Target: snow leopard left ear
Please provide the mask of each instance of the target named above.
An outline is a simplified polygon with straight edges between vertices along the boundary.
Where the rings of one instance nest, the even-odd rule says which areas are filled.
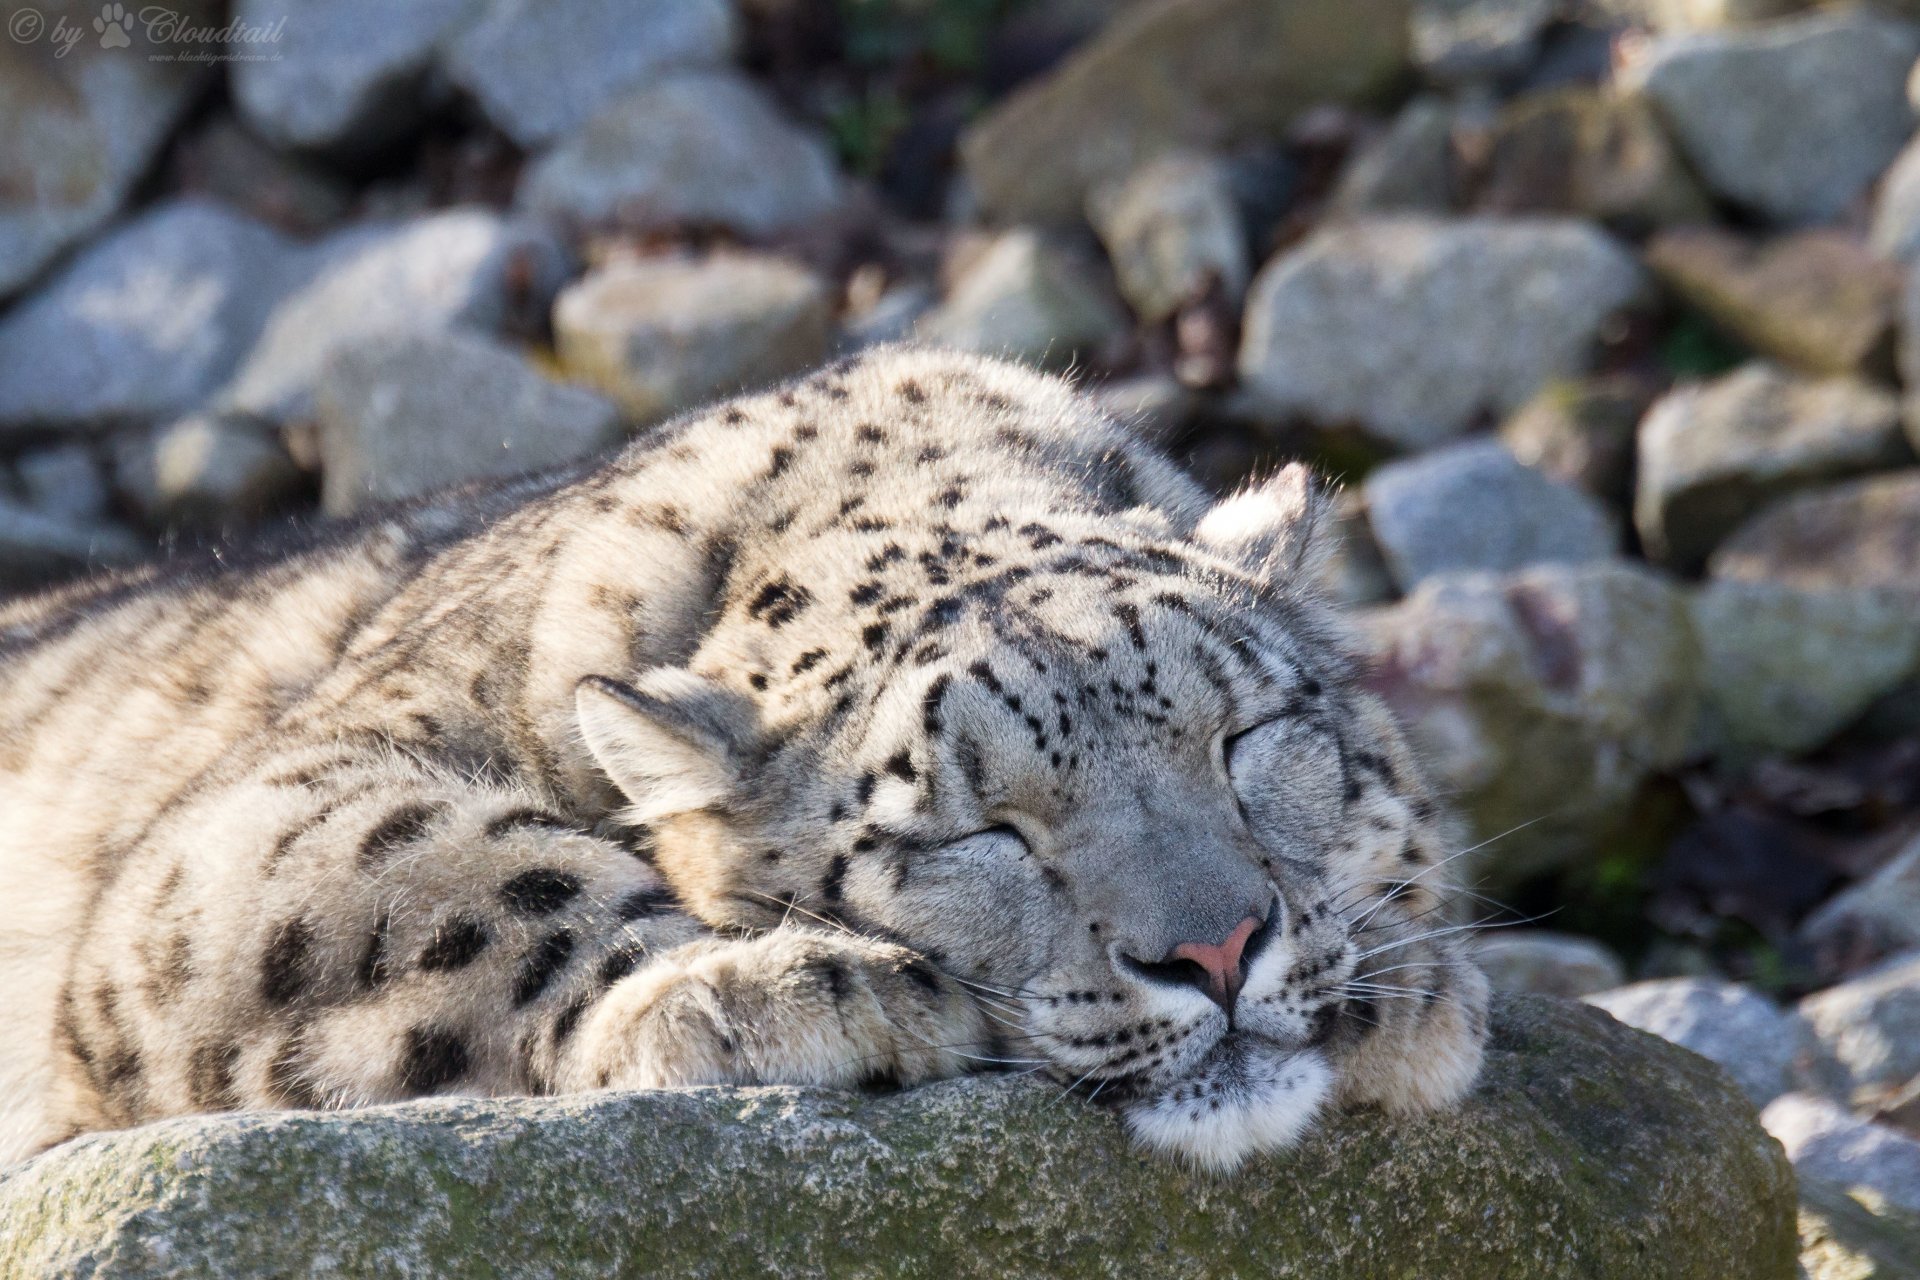
[[[1292,462],[1263,482],[1221,500],[1201,520],[1193,532],[1195,541],[1237,562],[1261,580],[1316,586],[1322,579],[1331,551],[1332,504],[1306,465]]]
[[[602,676],[588,676],[575,686],[579,731],[598,764],[631,803],[621,818],[638,826],[674,814],[718,807],[735,791],[760,740],[757,710],[748,698],[680,667],[656,667],[644,673],[632,685]]]

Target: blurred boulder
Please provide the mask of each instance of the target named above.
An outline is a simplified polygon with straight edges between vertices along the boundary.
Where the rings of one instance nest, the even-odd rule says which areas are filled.
[[[1708,199],[1686,167],[1651,106],[1643,97],[1595,88],[1573,87],[1518,98],[1500,113],[1491,132],[1485,178],[1475,204],[1484,211],[1501,214],[1567,214],[1593,219],[1625,232],[1709,219],[1713,213]]]
[[[1619,987],[1626,982],[1625,969],[1619,957],[1603,944],[1588,938],[1545,930],[1511,929],[1480,935],[1475,952],[1476,960],[1496,991],[1576,998]]]
[[[1795,1090],[1829,1088],[1841,1079],[1809,1027],[1795,1012],[1782,1010],[1759,993],[1738,984],[1692,978],[1674,978],[1643,982],[1586,997],[1587,1002],[1612,1014],[1618,1020],[1661,1037],[1721,1064],[1757,1106]]]
[[[1806,9],[1814,0],[1580,0],[1581,8],[1596,18],[1622,25],[1641,27],[1668,34],[1714,30],[1763,22]]]
[[[1892,1092],[1920,1075],[1920,951],[1891,960],[1850,980],[1805,997],[1798,1009],[1834,1058],[1847,1069],[1854,1089],[1863,1093]],[[1920,1208],[1920,1200],[1909,1207]]]
[[[1497,441],[1475,440],[1441,447],[1416,457],[1386,463],[1369,474],[1363,488],[1371,530],[1396,584],[1405,592],[1433,574],[1461,570],[1505,571],[1536,564],[1573,563],[1606,559],[1617,551],[1619,538],[1607,513],[1594,498],[1522,465]]]
[[[1920,52],[1920,28],[1862,7],[1788,18],[1758,26],[1665,37],[1652,43],[1624,75],[1629,86],[1643,88],[1673,131],[1696,171],[1717,195],[1782,224],[1833,219],[1855,201],[1890,163],[1914,129],[1914,112],[1904,93],[1905,79]]]
[[[218,115],[176,147],[172,177],[183,192],[212,200],[258,219],[284,232],[308,236],[331,228],[348,215],[354,195],[346,183],[314,162],[272,148],[229,115]]]
[[[1698,706],[1699,658],[1682,593],[1656,574],[1622,561],[1540,567],[1509,574],[1456,574],[1427,578],[1407,599],[1365,617],[1370,683],[1400,716],[1435,782],[1469,818],[1481,849],[1466,874],[1499,889],[1590,855],[1622,817],[1650,773],[1676,766],[1686,756]]]
[[[731,72],[678,73],[612,103],[531,165],[520,184],[519,203],[538,214],[590,225],[642,230],[684,226],[719,226],[749,237],[766,237],[830,213],[841,201],[841,184],[826,142],[786,120],[765,93],[750,81]]]
[[[14,293],[48,266],[61,252],[107,222],[146,171],[204,78],[205,65],[148,60],[144,37],[135,29],[141,48],[106,50],[87,37],[65,58],[47,44],[0,41],[0,133],[10,144],[0,148],[0,300]],[[31,12],[44,30],[48,5],[9,7],[9,21]],[[75,5],[67,21],[82,28],[98,12]],[[194,13],[195,4],[177,6]]]
[[[1894,333],[1900,307],[1902,271],[1876,257],[1851,233],[1814,229],[1756,242],[1729,231],[1699,227],[1668,232],[1653,238],[1646,247],[1645,259],[1662,284],[1754,351],[1813,373],[1863,373],[1890,378],[1893,371]]]
[[[108,521],[78,519],[53,511],[41,510],[0,493],[0,591],[25,591],[88,571],[130,563],[150,550],[123,528]]]
[[[1893,1207],[1881,1197],[1863,1188],[1857,1196],[1846,1186],[1807,1174],[1797,1178],[1801,1203],[1798,1217],[1802,1273],[1806,1280],[1920,1280],[1920,1212]]]
[[[1171,377],[1149,373],[1112,381],[1090,388],[1089,392],[1101,411],[1132,429],[1140,438],[1164,448],[1189,424],[1197,402],[1195,394]]]
[[[1088,220],[1105,244],[1121,292],[1140,321],[1156,325],[1216,289],[1226,304],[1237,309],[1245,291],[1250,271],[1246,238],[1226,165],[1217,158],[1190,153],[1169,153],[1145,164],[1122,180],[1096,186],[1088,197]]]
[[[323,510],[340,516],[374,503],[411,497],[457,482],[510,476],[575,460],[611,445],[622,437],[618,411],[610,401],[584,388],[555,383],[542,376],[518,353],[490,339],[473,334],[447,333],[366,340],[336,350],[321,372],[317,392]]]
[[[961,269],[941,304],[922,318],[916,330],[922,340],[959,349],[1009,357],[1048,368],[1060,368],[1124,335],[1130,326],[1097,264],[1061,240],[1028,227],[1001,233]]]
[[[1901,951],[1920,951],[1920,837],[1916,837],[1871,874],[1832,897],[1803,921],[1798,934],[1828,971],[1857,966],[1861,961],[1879,959]]]
[[[311,420],[314,384],[328,356],[346,343],[366,338],[420,335],[459,329],[493,333],[536,327],[570,266],[568,255],[556,237],[541,227],[473,209],[456,209],[393,223],[355,225],[309,249],[307,280],[276,304],[260,338],[215,403],[217,410],[278,425]]]
[[[1521,405],[1551,379],[1584,371],[1604,326],[1640,295],[1643,278],[1633,258],[1602,233],[1583,223],[1550,220],[1379,218],[1330,227],[1267,263],[1250,289],[1239,361],[1240,375],[1251,397],[1272,412],[1329,425],[1354,425],[1388,444],[1409,448],[1428,447]]]
[[[235,19],[263,28],[284,21],[286,37],[274,45],[272,58],[243,58],[232,63],[230,77],[235,105],[248,124],[278,147],[360,154],[401,138],[421,120],[428,72],[440,43],[479,8],[480,0],[411,0],[397,5],[385,0],[235,0]]]
[[[1871,250],[1885,258],[1905,263],[1920,259],[1920,137],[1916,137],[1902,150],[1881,181],[1874,207],[1869,239]]]
[[[1792,1092],[1774,1100],[1761,1113],[1762,1124],[1782,1144],[1798,1175],[1859,1191],[1868,1191],[1899,1209],[1920,1212],[1920,1141],[1852,1115],[1845,1107],[1825,1097]]]
[[[1445,99],[1429,96],[1414,99],[1398,113],[1383,134],[1360,148],[1347,162],[1327,204],[1332,216],[1352,217],[1378,213],[1447,213],[1457,196],[1453,132],[1456,111]]]
[[[100,465],[90,447],[75,443],[31,450],[13,459],[13,472],[29,505],[42,512],[81,522],[100,519],[107,514],[110,495]]]
[[[1920,668],[1920,621],[1911,605],[1872,590],[1808,591],[1775,582],[1711,581],[1692,597],[1694,625],[1705,659],[1704,675],[1710,724],[1705,731],[1715,750],[1734,759],[1750,759],[1766,753],[1800,754],[1822,745]]]
[[[1920,564],[1920,470],[1906,470],[1825,487],[1779,500],[1748,521],[1717,547],[1708,564],[1713,577],[1753,581],[1772,581],[1811,589],[1879,587],[1900,591],[1911,599],[1920,600],[1920,586],[1916,586],[1915,566]]]
[[[1468,82],[1500,79],[1521,72],[1534,60],[1543,31],[1559,14],[1558,0],[1414,0],[1412,12],[1413,53],[1417,66],[1427,79],[1442,82]]]
[[[581,127],[624,94],[650,85],[672,69],[718,67],[730,61],[737,40],[736,19],[729,0],[491,0],[480,18],[451,40],[445,60],[447,75],[473,95],[492,122],[525,148],[547,143]]]
[[[189,416],[154,431],[123,438],[116,446],[116,488],[151,526],[213,527],[256,519],[275,510],[303,491],[305,478],[276,434],[256,422],[228,419],[209,413]]]
[[[9,428],[84,429],[155,422],[193,408],[221,385],[254,342],[278,298],[297,282],[300,266],[294,246],[270,228],[207,201],[189,200],[161,204],[90,248],[0,320],[0,434]]]
[[[1660,399],[1646,415],[1639,432],[1635,522],[1648,554],[1686,572],[1698,570],[1716,544],[1769,501],[1791,491],[1898,464],[1911,456],[1900,429],[1899,406],[1893,395],[1868,382],[1847,377],[1806,378],[1763,363],[1752,363],[1715,381],[1681,386]]]
[[[778,258],[729,253],[702,260],[662,259],[613,264],[593,272],[563,291],[554,307],[555,346],[568,374],[600,390],[618,403],[630,424],[644,425],[706,401],[797,373],[820,361],[828,349],[831,302],[825,285],[811,273]]]
[[[1613,509],[1627,508],[1632,483],[1634,439],[1638,424],[1652,398],[1647,384],[1629,374],[1551,381],[1502,424],[1498,437],[1518,461],[1562,483],[1572,485],[1605,501]]]
[[[1332,552],[1324,574],[1327,593],[1337,603],[1349,606],[1367,605],[1392,600],[1398,593],[1370,526],[1359,488],[1347,488],[1336,495]]]
[[[1366,102],[1390,91],[1409,62],[1406,0],[1301,0],[1277,5],[1265,0],[1148,0],[1129,9],[1052,71],[1001,101],[962,137],[963,166],[986,212],[998,219],[1065,222],[1079,217],[1087,192],[1102,182],[1118,179],[1161,152],[1177,149],[1217,150],[1282,135],[1297,115],[1322,102]]]

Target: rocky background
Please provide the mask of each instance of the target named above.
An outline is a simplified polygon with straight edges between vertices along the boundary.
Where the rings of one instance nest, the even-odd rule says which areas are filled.
[[[541,466],[605,447],[682,409],[872,343],[912,337],[1066,368],[1221,490],[1293,456],[1343,482],[1338,592],[1355,608],[1377,686],[1400,710],[1472,826],[1490,969],[1507,989],[1579,996],[1727,1065],[1803,1173],[1857,1190],[1815,1214],[1807,1265],[1818,1275],[1916,1274],[1816,1262],[1822,1221],[1919,1230],[1920,1125],[1920,400],[1920,137],[1920,2],[1853,7],[1788,0],[295,0],[189,0],[160,11],[58,1],[0,7],[0,585],[20,591],[103,567],[229,548],[448,483]]]

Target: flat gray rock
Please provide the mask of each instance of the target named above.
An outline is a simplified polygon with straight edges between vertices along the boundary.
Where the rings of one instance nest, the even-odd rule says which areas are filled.
[[[1912,457],[1901,431],[1900,405],[1892,394],[1863,379],[1844,377],[1809,378],[1756,362],[1714,381],[1680,386],[1660,399],[1643,419],[1638,434],[1638,476],[1633,517],[1648,554],[1686,572],[1699,569],[1717,543],[1770,501],[1796,490],[1900,464]]]
[[[613,398],[631,424],[645,425],[709,400],[770,383],[818,364],[827,351],[831,304],[824,282],[794,263],[764,255],[723,254],[702,260],[666,258],[613,264],[588,274],[561,293],[553,312],[557,352],[569,375]]]
[[[1709,722],[1703,736],[1723,759],[1753,759],[1765,753],[1802,754],[1825,743],[1920,668],[1920,633],[1911,604],[1884,592],[1865,589],[1812,591],[1775,582],[1712,581],[1690,598],[1694,624],[1705,659],[1704,679]]]
[[[1717,547],[1708,564],[1714,577],[1754,581],[1770,581],[1818,590],[1859,587],[1882,588],[1920,599],[1913,568],[1920,563],[1920,469],[1907,469],[1812,489],[1778,500],[1749,520]]]
[[[535,324],[545,313],[570,264],[557,238],[544,228],[473,209],[456,209],[391,224],[360,225],[343,231],[312,249],[306,282],[279,301],[251,353],[214,403],[220,411],[280,424],[309,419],[318,372],[333,351],[353,340],[463,330],[494,332]]]
[[[1585,371],[1603,326],[1638,297],[1644,284],[1640,268],[1624,249],[1590,225],[1562,220],[1379,218],[1333,226],[1268,262],[1252,285],[1246,309],[1238,370],[1251,398],[1271,412],[1333,426],[1354,425],[1387,443],[1404,448],[1425,448],[1517,408],[1551,379]]]
[[[1889,1092],[1920,1076],[1920,950],[1884,963],[1862,975],[1802,999],[1800,1013],[1838,1061],[1847,1069],[1856,1087]]]
[[[238,112],[264,137],[282,147],[345,152],[363,151],[397,139],[418,122],[424,102],[425,81],[440,43],[480,9],[482,0],[409,0],[401,5],[385,0],[239,0],[234,17],[253,25],[266,27],[285,19],[285,37],[275,46],[276,57],[234,61],[230,78]]]
[[[1138,318],[1155,325],[1216,289],[1221,300],[1237,308],[1244,294],[1250,272],[1245,229],[1234,197],[1228,167],[1215,157],[1189,153],[1171,153],[1145,165],[1121,181],[1096,188],[1088,200],[1089,219],[1108,249],[1120,289]]]
[[[1627,1024],[1652,1033],[1717,1062],[1725,1068],[1756,1105],[1763,1105],[1792,1090],[1835,1085],[1841,1079],[1806,1023],[1794,1012],[1783,1010],[1758,993],[1738,984],[1680,977],[1644,982],[1589,996],[1586,1001]]]
[[[1871,1192],[1897,1208],[1920,1213],[1920,1141],[1857,1117],[1827,1098],[1791,1093],[1767,1105],[1761,1117],[1769,1133],[1781,1142],[1798,1173],[1832,1184]]]
[[[1481,881],[1495,894],[1530,876],[1591,858],[1627,814],[1645,778],[1686,758],[1699,704],[1700,660],[1683,593],[1657,574],[1623,560],[1529,568],[1508,574],[1450,573],[1426,578],[1405,600],[1363,618],[1372,686],[1400,715],[1430,777],[1470,821],[1477,852],[1461,865],[1468,882]]]
[[[1798,934],[1830,968],[1842,968],[1862,958],[1873,960],[1904,951],[1920,951],[1920,837],[1916,837],[1874,872],[1832,896],[1802,923]]]
[[[617,100],[531,165],[520,186],[519,203],[538,215],[589,225],[611,225],[633,230],[716,225],[750,237],[764,237],[806,223],[835,209],[842,197],[841,183],[826,142],[786,120],[762,90],[738,74],[683,72]]]
[[[94,569],[115,567],[136,560],[148,549],[121,526],[102,521],[73,519],[55,512],[40,510],[0,495],[0,590],[27,590]]]
[[[342,516],[374,502],[410,497],[462,481],[504,477],[567,462],[607,447],[622,437],[618,411],[610,401],[584,388],[555,383],[537,373],[519,353],[478,335],[455,333],[372,340],[338,349],[322,371],[317,393],[323,510]]]
[[[256,422],[196,413],[148,434],[123,437],[115,444],[117,489],[151,525],[214,526],[256,519],[303,492],[306,480],[276,433]]]
[[[452,80],[472,94],[490,119],[523,147],[549,142],[580,127],[620,95],[643,87],[673,68],[722,66],[730,59],[737,37],[734,7],[726,0],[490,0],[483,15],[450,42],[444,64]]]
[[[1716,194],[1781,223],[1826,221],[1844,211],[1886,168],[1914,130],[1914,112],[1905,95],[1906,77],[1920,51],[1920,28],[1864,7],[1788,18],[1758,26],[1668,37],[1655,42],[1625,76],[1655,103],[1700,176]]]
[[[977,1078],[877,1097],[792,1089],[709,1089],[516,1101],[435,1101],[357,1112],[204,1117],[81,1139],[0,1176],[0,1270],[13,1275],[80,1274],[115,1280],[176,1275],[184,1264],[205,1277],[525,1274],[554,1277],[733,1276],[957,1277],[1295,1277],[1413,1275],[1471,1279],[1584,1274],[1619,1280],[1790,1280],[1795,1270],[1795,1189],[1790,1169],[1728,1078],[1712,1064],[1573,1004],[1520,997],[1498,1003],[1485,1083],[1459,1112],[1409,1123],[1371,1114],[1341,1117],[1293,1151],[1260,1161],[1234,1179],[1207,1179],[1129,1149],[1113,1119],[1034,1081]]]
[[[190,199],[160,205],[86,251],[41,289],[0,319],[0,434],[11,428],[81,429],[150,424],[191,409],[222,385],[259,334],[273,305],[297,279],[300,258],[291,242],[264,225],[209,202]]]
[[[1576,998],[1623,986],[1627,976],[1622,961],[1610,948],[1590,938],[1538,929],[1506,929],[1480,934],[1474,956],[1496,991]]]
[[[1504,571],[1537,564],[1576,563],[1606,559],[1617,551],[1619,538],[1608,514],[1595,498],[1522,465],[1498,441],[1478,440],[1441,447],[1412,458],[1386,463],[1369,474],[1362,488],[1374,537],[1398,586],[1404,592],[1435,573],[1463,570]]]
[[[916,332],[923,342],[1024,361],[1046,368],[1065,369],[1079,357],[1128,332],[1128,320],[1097,264],[1057,239],[1026,227],[1001,234],[962,271],[943,301],[918,321]]]

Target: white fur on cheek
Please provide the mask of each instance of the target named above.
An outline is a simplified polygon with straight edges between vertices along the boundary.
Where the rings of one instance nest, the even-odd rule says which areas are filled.
[[[1157,1152],[1181,1158],[1210,1173],[1231,1173],[1252,1153],[1289,1148],[1309,1128],[1331,1091],[1332,1073],[1318,1052],[1291,1052],[1258,1042],[1224,1041],[1198,1071],[1166,1090],[1126,1105],[1124,1112],[1126,1126],[1136,1140]]]

